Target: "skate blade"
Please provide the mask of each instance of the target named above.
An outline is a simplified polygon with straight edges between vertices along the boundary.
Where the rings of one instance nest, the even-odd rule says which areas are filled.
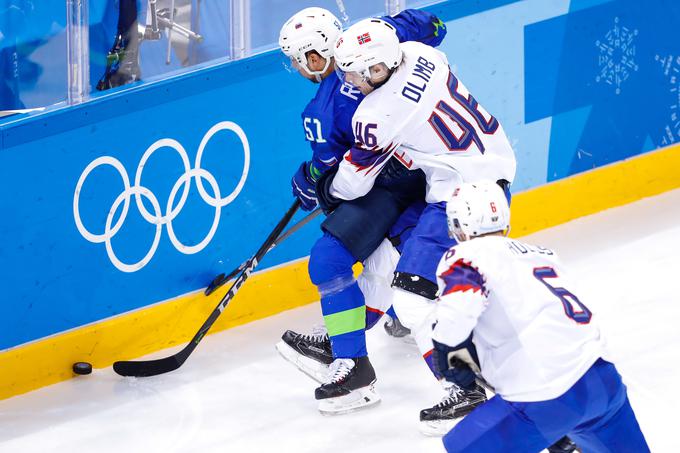
[[[449,420],[441,420],[419,421],[419,430],[423,435],[433,437],[441,437],[448,433],[454,427],[463,419],[460,417],[455,419]]]
[[[418,346],[417,345],[415,338],[410,334],[400,338],[400,340],[404,343],[408,345],[414,346]]]
[[[323,364],[300,354],[283,341],[279,341],[275,346],[280,355],[287,361],[294,365],[299,370],[317,382],[323,384],[328,378],[328,365]]]
[[[375,391],[374,384],[353,391],[349,394],[338,397],[320,400],[318,409],[321,414],[325,416],[341,415],[368,408],[380,403],[381,399],[377,392]]]
[[[388,336],[396,341],[402,342],[402,343],[410,345],[416,345],[416,343],[415,339],[410,333],[402,336],[395,336],[388,333],[387,334]]]

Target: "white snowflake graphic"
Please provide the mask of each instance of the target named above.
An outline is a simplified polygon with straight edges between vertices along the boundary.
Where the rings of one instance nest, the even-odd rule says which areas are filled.
[[[669,122],[665,125],[663,133],[660,140],[660,146],[666,146],[677,142],[680,137],[680,56],[668,55],[664,56],[656,55],[655,60],[661,64],[662,70],[669,83],[669,91],[668,98],[670,115]]]
[[[638,70],[638,66],[634,60],[636,52],[635,42],[635,38],[638,34],[638,29],[632,30],[619,24],[619,18],[615,16],[613,28],[608,31],[603,40],[598,40],[594,43],[599,50],[598,62],[599,74],[595,77],[596,82],[602,82],[615,87],[615,93],[618,95],[621,91],[621,86],[629,77],[631,73]]]

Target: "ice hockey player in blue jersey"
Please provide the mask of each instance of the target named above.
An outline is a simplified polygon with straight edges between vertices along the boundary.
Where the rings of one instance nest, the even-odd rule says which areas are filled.
[[[329,335],[302,335],[288,330],[277,347],[282,355],[308,374],[323,383],[315,392],[320,411],[327,413],[341,413],[377,403],[380,399],[372,387],[376,377],[366,351],[365,330],[375,324],[386,310],[396,320],[390,309],[389,297],[374,297],[375,303],[365,300],[364,292],[379,295],[385,293],[365,287],[374,283],[366,279],[355,281],[352,271],[353,263],[370,261],[370,256],[381,246],[391,227],[395,233],[402,229],[394,225],[401,216],[403,224],[413,223],[424,203],[417,204],[424,196],[424,175],[418,171],[410,171],[396,158],[386,166],[373,189],[363,197],[338,205],[322,224],[323,234],[311,250],[309,268],[310,278],[321,294],[322,313]],[[341,31],[340,22],[329,11],[319,8],[307,8],[294,15],[282,28],[279,43],[284,54],[289,57],[292,65],[302,76],[319,85],[317,93],[304,110],[301,118],[306,138],[312,148],[312,158],[302,163],[292,179],[293,194],[300,200],[303,209],[310,210],[317,206],[315,183],[325,173],[334,171],[348,149],[353,146],[352,117],[363,97],[354,87],[341,81],[335,73],[332,56],[335,40]],[[395,27],[401,41],[417,40],[430,45],[438,45],[447,33],[444,24],[433,15],[423,11],[407,10],[395,16],[382,18]],[[389,292],[389,274],[383,284]],[[415,204],[403,217],[405,209]]]
[[[463,388],[474,387],[477,379],[495,388],[496,395],[473,411],[444,437],[443,442],[448,452],[539,452],[567,434],[584,452],[643,453],[649,450],[627,396],[626,388],[613,364],[603,359],[604,344],[592,312],[574,292],[574,284],[552,250],[523,243],[506,237],[509,228],[510,212],[505,194],[494,181],[461,185],[449,200],[446,209],[449,233],[460,243],[451,248],[440,261],[437,272],[440,291],[433,317],[434,362],[446,379]]]

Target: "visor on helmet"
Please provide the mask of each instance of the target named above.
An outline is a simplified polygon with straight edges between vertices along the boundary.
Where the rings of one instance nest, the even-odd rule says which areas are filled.
[[[379,63],[361,71],[343,71],[336,63],[335,70],[339,79],[344,82],[355,87],[359,87],[363,84],[367,84],[372,87],[376,88],[384,83],[388,78],[390,71],[384,63]]]

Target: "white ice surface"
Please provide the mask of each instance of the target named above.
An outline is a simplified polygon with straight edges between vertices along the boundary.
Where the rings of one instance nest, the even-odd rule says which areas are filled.
[[[443,452],[439,438],[424,438],[417,430],[418,411],[440,399],[440,389],[432,379],[413,346],[387,337],[379,325],[368,334],[369,349],[378,377],[378,387],[383,403],[366,411],[328,418],[318,414],[313,394],[315,383],[279,357],[273,346],[285,329],[307,330],[321,319],[317,303],[207,337],[179,371],[152,378],[120,378],[110,368],[0,402],[0,452],[249,452]],[[680,399],[675,387],[680,376],[680,302],[677,290],[680,277],[680,189],[595,215],[529,236],[525,240],[556,249],[581,285],[579,296],[595,314],[609,341],[611,356],[623,376],[641,426],[653,452],[680,452],[680,435],[675,430]],[[153,356],[159,358],[175,351],[168,349]]]

